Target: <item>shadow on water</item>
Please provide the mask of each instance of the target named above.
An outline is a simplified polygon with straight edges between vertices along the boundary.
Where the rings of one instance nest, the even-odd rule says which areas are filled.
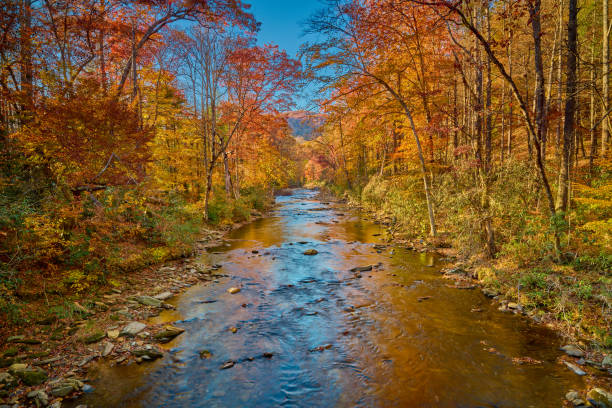
[[[167,346],[166,358],[153,363],[111,367],[101,362],[91,370],[94,391],[78,401],[94,407],[169,407],[302,406],[375,407],[380,406],[427,407],[560,407],[565,391],[581,386],[579,378],[557,363],[559,341],[550,331],[531,325],[522,318],[497,311],[479,291],[448,288],[438,272],[432,256],[399,249],[373,247],[381,241],[381,227],[315,199],[316,192],[298,189],[293,195],[277,198],[278,206],[272,215],[233,232],[227,245],[201,255],[205,262],[222,264],[217,281],[193,287],[172,302],[178,307],[155,318],[154,323],[169,321],[187,330]],[[519,365],[512,361],[519,356],[543,361],[537,365]],[[350,272],[351,267],[375,265],[370,271]],[[237,362],[231,369],[219,369],[228,359]],[[303,255],[304,250],[314,248],[319,252],[314,256]],[[233,286],[243,289],[232,296],[226,290]],[[207,360],[199,357],[204,349],[212,354]]]

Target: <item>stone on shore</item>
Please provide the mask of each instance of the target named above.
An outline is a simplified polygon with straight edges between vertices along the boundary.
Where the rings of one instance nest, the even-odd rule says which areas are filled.
[[[35,390],[28,393],[26,394],[27,398],[33,400],[36,407],[43,406],[47,406],[49,402],[49,398],[47,394],[42,390]]]
[[[593,388],[588,392],[586,396],[588,401],[593,407],[598,408],[612,408],[612,393],[608,392],[601,388]]]
[[[184,329],[176,327],[171,325],[167,325],[159,332],[154,336],[154,338],[161,342],[167,342],[181,334],[185,331]]]
[[[145,329],[147,327],[144,323],[134,321],[130,323],[123,328],[120,333],[121,336],[132,337],[136,335]]]
[[[157,307],[162,307],[163,305],[163,301],[150,296],[138,296],[134,299],[141,304],[146,306]]]
[[[560,349],[570,356],[579,358],[584,357],[585,353],[580,349],[577,346],[570,344],[563,346]]]
[[[574,364],[566,361],[562,362],[571,370],[576,374],[580,376],[582,376],[586,375],[586,372],[581,369],[581,368]]]
[[[153,297],[156,299],[162,301],[164,301],[174,296],[175,295],[171,292],[168,291],[164,292],[163,292]]]
[[[42,369],[38,367],[32,368],[26,367],[22,364],[14,364],[9,370],[14,376],[18,378],[22,381],[27,385],[32,386],[39,385],[46,381],[48,377],[46,372]],[[12,368],[16,366],[19,367]]]
[[[149,345],[143,347],[132,350],[132,353],[134,356],[142,358],[144,360],[154,360],[163,357],[163,353],[159,350]]]

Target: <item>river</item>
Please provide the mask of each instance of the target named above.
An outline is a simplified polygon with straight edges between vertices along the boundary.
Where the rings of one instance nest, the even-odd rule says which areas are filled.
[[[78,401],[93,407],[267,407],[560,407],[569,388],[582,389],[582,380],[558,362],[560,339],[547,329],[535,326],[522,317],[500,311],[478,290],[461,290],[449,287],[450,282],[441,277],[439,264],[434,256],[391,246],[383,248],[384,228],[361,218],[358,213],[318,200],[316,191],[296,189],[292,195],[277,197],[277,208],[268,216],[230,233],[226,244],[201,255],[201,263],[221,264],[216,281],[194,286],[171,301],[177,310],[163,312],[151,322],[168,321],[187,331],[165,346],[166,357],[155,362],[111,367],[102,362],[90,370],[93,390]],[[372,271],[350,272],[352,268],[374,264]],[[528,357],[542,362],[538,364],[521,364],[518,359]],[[240,287],[240,293],[229,294],[229,287]],[[307,249],[316,249],[317,255],[304,255]],[[220,368],[229,361],[235,362],[231,368]]]

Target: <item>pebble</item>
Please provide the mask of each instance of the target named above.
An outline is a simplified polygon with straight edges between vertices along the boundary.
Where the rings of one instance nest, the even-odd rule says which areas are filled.
[[[228,289],[228,293],[233,294],[239,293],[241,290],[241,289],[236,287],[232,287]]]

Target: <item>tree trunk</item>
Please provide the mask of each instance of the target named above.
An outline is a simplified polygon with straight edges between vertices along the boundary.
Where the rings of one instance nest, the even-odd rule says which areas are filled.
[[[608,111],[609,103],[609,36],[610,28],[608,18],[608,0],[603,0],[602,20],[602,95],[603,101],[602,114],[604,114]],[[606,117],[602,123],[602,128],[601,149],[602,157],[605,156],[610,135],[610,124],[609,117]]]
[[[20,21],[20,84],[23,97],[21,109],[25,112],[29,112],[23,115],[22,122],[27,122],[31,116],[31,112],[33,109],[33,77],[32,54],[32,37],[31,16],[32,12],[31,5],[31,0],[22,0],[21,4]]]
[[[574,129],[576,105],[576,99],[575,95],[576,91],[577,39],[577,0],[569,0],[568,38],[567,47],[566,90],[566,98],[564,116],[563,141],[563,146],[559,176],[557,199],[555,207],[557,211],[566,211],[568,206],[569,194],[570,175],[573,147],[575,129]]]

